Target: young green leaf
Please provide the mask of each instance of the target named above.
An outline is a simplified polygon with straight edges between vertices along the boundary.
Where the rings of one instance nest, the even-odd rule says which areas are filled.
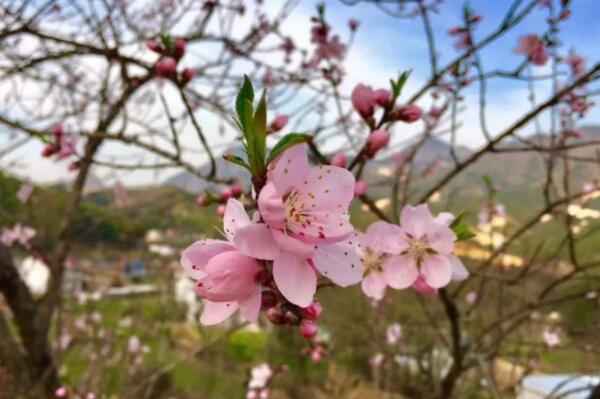
[[[267,166],[276,158],[287,149],[297,144],[309,142],[312,138],[312,136],[304,134],[295,133],[291,133],[279,139],[279,141],[272,149],[266,163]]]
[[[266,151],[267,123],[267,115],[266,94],[264,90],[253,118],[253,139],[255,143],[255,148],[257,161],[263,164],[265,159]]]
[[[245,168],[250,171],[251,170],[249,165],[241,158],[232,154],[225,154],[227,155],[223,155],[223,158],[228,161],[237,165]]]
[[[464,212],[456,217],[449,226],[452,231],[456,234],[457,241],[461,241],[469,239],[476,235],[471,231],[469,227],[464,220]]]
[[[239,120],[244,132],[249,128],[249,124],[247,124],[247,116],[248,114],[252,115],[253,111],[252,106],[254,99],[254,90],[252,84],[250,80],[247,76],[244,76],[244,81],[237,95],[236,102],[236,110]],[[249,104],[249,110],[248,107],[248,102]]]

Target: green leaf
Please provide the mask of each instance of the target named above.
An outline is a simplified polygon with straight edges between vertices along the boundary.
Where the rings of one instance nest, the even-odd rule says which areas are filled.
[[[290,133],[280,139],[278,143],[272,149],[266,163],[267,166],[276,158],[287,149],[295,145],[302,143],[309,142],[312,138],[312,136],[305,134],[294,133]]]
[[[255,143],[256,157],[258,162],[264,164],[266,149],[267,125],[267,114],[266,95],[264,90],[253,118],[253,138]]]
[[[476,235],[471,231],[469,227],[464,220],[463,221],[465,213],[463,212],[456,217],[449,226],[451,230],[455,233],[457,237],[457,241],[461,241],[469,239]]]
[[[247,120],[246,116],[253,113],[252,104],[254,100],[254,90],[251,82],[249,78],[244,74],[244,81],[237,95],[236,102],[236,111],[241,125],[245,133],[249,126],[250,125],[246,124]],[[249,104],[249,110],[248,107],[248,102]]]
[[[163,33],[160,34],[160,39],[163,45],[166,49],[171,49],[173,44],[172,41],[171,37]]]
[[[250,166],[246,163],[247,162],[240,157],[239,157],[232,154],[225,154],[227,155],[223,155],[223,158],[228,161],[237,165],[245,168],[250,171]]]
[[[409,71],[404,71],[399,77],[397,81],[393,83],[392,88],[392,90],[394,98],[395,98],[399,97],[411,73],[410,69]]]

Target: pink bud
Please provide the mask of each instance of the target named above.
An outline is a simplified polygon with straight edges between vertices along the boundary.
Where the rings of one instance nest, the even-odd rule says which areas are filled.
[[[350,19],[348,22],[349,29],[354,32],[355,31],[357,30],[360,24],[360,23],[358,20],[354,19]]]
[[[185,40],[180,38],[175,41],[174,46],[173,57],[178,60],[185,54],[186,44]]]
[[[310,339],[314,337],[318,331],[318,327],[317,326],[313,321],[309,320],[303,320],[300,325],[299,328],[300,333],[302,337],[306,339]]]
[[[69,171],[75,171],[81,168],[81,162],[79,161],[75,161],[71,163],[68,168]]]
[[[90,392],[86,395],[85,399],[95,399],[98,397],[93,393]]]
[[[220,200],[223,202],[225,202],[230,198],[234,195],[233,194],[231,188],[227,187],[223,189],[220,196]]]
[[[388,145],[390,138],[390,133],[384,130],[376,130],[371,133],[368,140],[368,144],[370,152],[373,154],[384,148]]]
[[[43,157],[48,157],[54,154],[59,150],[57,146],[55,145],[48,145],[43,149],[42,154]]]
[[[52,133],[57,140],[59,140],[63,134],[64,132],[64,128],[62,123],[57,123],[53,126],[52,131]]]
[[[208,201],[208,199],[203,195],[198,195],[196,199],[196,204],[201,207],[207,205]]]
[[[365,119],[370,117],[373,115],[375,102],[373,89],[369,86],[358,84],[354,89],[351,96],[352,103],[356,111]]]
[[[195,72],[193,69],[189,68],[185,68],[182,73],[182,79],[181,77],[182,85],[184,86],[192,80],[195,76]]]
[[[385,89],[379,89],[374,91],[374,100],[378,105],[382,107],[386,107],[388,104],[390,100],[391,95],[389,91]]]
[[[176,69],[176,61],[173,57],[168,57],[164,59],[157,62],[155,66],[157,75],[162,76],[166,76],[175,73]]]
[[[66,398],[68,395],[68,391],[66,387],[60,387],[55,390],[55,396],[58,398]]]
[[[420,276],[415,281],[412,286],[413,289],[417,292],[423,295],[430,296],[434,295],[437,293],[437,289],[433,287],[432,287],[426,282],[424,277],[422,275],[418,275]]]
[[[232,194],[234,197],[238,197],[242,194],[243,190],[243,188],[239,183],[235,183],[230,186],[230,190]]]
[[[413,104],[409,104],[397,108],[394,112],[394,119],[403,121],[408,123],[412,123],[420,119],[422,115],[422,109],[418,106]]]
[[[313,301],[308,307],[304,308],[301,309],[301,313],[304,318],[305,319],[314,321],[318,319],[321,315],[323,311],[322,305],[317,301]]]
[[[359,197],[363,195],[367,190],[368,186],[368,184],[366,181],[362,180],[358,180],[357,182],[356,180],[354,191],[355,197]]]
[[[465,28],[461,27],[454,27],[448,30],[448,34],[453,36],[465,33],[467,31]]]
[[[278,115],[273,121],[270,125],[269,128],[270,132],[277,132],[284,128],[288,122],[290,118],[286,115]]]
[[[347,158],[345,154],[343,153],[338,153],[333,156],[330,163],[331,165],[343,168],[345,168],[347,163]]]
[[[159,53],[163,52],[162,51],[162,47],[160,43],[156,40],[152,39],[150,41],[149,39],[146,43],[147,48],[154,52]]]
[[[225,214],[225,209],[226,209],[225,205],[219,205],[217,209],[217,215],[221,218],[223,218]]]

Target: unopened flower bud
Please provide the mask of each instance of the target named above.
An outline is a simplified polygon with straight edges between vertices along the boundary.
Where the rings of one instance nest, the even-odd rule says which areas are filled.
[[[233,196],[233,194],[231,188],[227,187],[223,189],[220,196],[220,200],[223,202],[225,202]]]
[[[147,48],[154,52],[159,53],[163,52],[162,51],[162,47],[160,43],[156,40],[152,39],[150,41],[149,39],[146,43]]]
[[[376,130],[371,133],[369,137],[368,142],[369,151],[373,154],[384,148],[388,145],[390,138],[390,133],[384,130]]]
[[[198,195],[196,199],[196,204],[201,207],[204,206],[208,204],[208,200],[205,195]]]
[[[62,136],[64,132],[64,128],[62,123],[57,123],[53,126],[52,131],[52,133],[55,138],[55,139],[59,140]]]
[[[168,57],[158,62],[157,62],[155,66],[157,75],[162,76],[166,76],[175,73],[176,69],[176,63],[175,59],[171,57]]]
[[[269,131],[272,132],[277,132],[281,130],[285,127],[289,120],[289,117],[286,115],[278,115],[271,123],[269,127]]]
[[[366,181],[362,180],[359,180],[355,182],[355,187],[354,191],[355,197],[359,197],[363,195],[367,190],[368,186],[368,184]]]
[[[319,301],[313,301],[308,307],[304,308],[301,309],[301,313],[304,318],[305,319],[314,321],[319,319],[323,311],[323,308]]]
[[[300,325],[299,327],[299,331],[302,337],[306,339],[310,339],[314,337],[317,333],[318,329],[317,325],[312,321],[308,320],[303,320]]]
[[[186,44],[185,40],[180,38],[176,40],[174,44],[173,57],[177,60],[178,60],[184,56],[186,48]]]
[[[182,86],[184,86],[192,80],[195,76],[195,72],[193,69],[189,68],[185,68],[182,73],[181,78],[181,82]]]
[[[391,95],[389,91],[385,89],[379,89],[374,91],[374,100],[378,105],[382,107],[386,107],[390,101]]]
[[[217,215],[221,218],[223,218],[225,214],[225,209],[226,209],[225,205],[219,205],[217,209]]]
[[[413,104],[409,104],[396,108],[392,113],[392,120],[400,120],[408,123],[412,123],[420,119],[422,115],[422,109],[418,106]]]
[[[347,158],[345,154],[343,153],[338,153],[333,156],[330,163],[333,166],[342,167],[340,168],[345,168],[347,163]]]
[[[48,157],[54,154],[59,150],[57,146],[53,145],[48,145],[43,149],[42,154],[43,157]]]

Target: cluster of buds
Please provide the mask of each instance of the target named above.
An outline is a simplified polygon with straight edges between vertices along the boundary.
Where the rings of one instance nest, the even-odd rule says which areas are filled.
[[[44,147],[42,154],[43,157],[50,157],[56,155],[56,160],[61,160],[69,157],[75,154],[76,150],[76,146],[79,138],[79,135],[75,133],[65,133],[64,127],[62,123],[56,123],[52,129],[52,142]],[[79,161],[74,161],[69,166],[69,170],[75,170],[79,169],[80,163]]]
[[[193,79],[195,75],[195,71],[190,68],[185,68],[178,77],[177,74],[177,66],[179,62],[184,55],[186,50],[186,41],[180,38],[173,41],[169,38],[162,38],[162,43],[154,39],[148,40],[146,44],[150,50],[161,55],[161,58],[155,63],[155,69],[157,76],[161,77],[174,78],[183,87]]]
[[[225,210],[225,205],[230,198],[240,198],[244,191],[242,185],[238,183],[234,183],[229,186],[222,189],[218,195],[208,191],[196,197],[196,204],[200,207],[208,206],[214,203],[219,203],[217,210],[218,217],[223,217]]]
[[[464,21],[462,26],[456,26],[448,30],[448,34],[451,36],[456,37],[456,41],[454,45],[455,49],[460,50],[466,49],[472,46],[472,40],[471,33],[474,27],[482,21],[483,17],[479,14],[474,14],[471,9],[466,5],[463,11],[463,21]]]
[[[297,325],[301,336],[307,340],[311,340],[316,336],[318,329],[316,322],[320,317],[323,311],[322,305],[318,301],[314,300],[307,308],[301,308],[289,303],[279,303],[277,296],[273,291],[263,291],[262,302],[262,308],[266,310],[267,317],[271,323],[278,325]]]

